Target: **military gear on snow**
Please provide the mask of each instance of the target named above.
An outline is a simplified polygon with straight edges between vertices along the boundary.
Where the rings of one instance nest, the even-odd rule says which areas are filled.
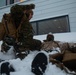
[[[35,40],[33,39],[34,31],[32,27],[31,23],[30,23],[28,18],[31,12],[33,14],[32,8],[33,10],[35,7],[35,5],[33,4],[29,4],[27,5],[15,5],[11,7],[10,12],[9,14],[4,15],[5,17],[5,18],[3,18],[2,17],[2,22],[0,24],[0,29],[1,27],[0,33],[0,37],[1,35],[0,40],[6,40],[7,43],[11,45],[13,39],[11,39],[10,38],[9,40],[10,35],[11,37],[12,38],[12,37],[15,38],[15,43],[20,43],[17,48],[15,46],[16,50],[18,47],[18,50],[21,50],[17,52],[22,52],[19,54],[23,54],[21,53],[28,51],[26,50],[31,50],[35,49],[33,50],[38,49],[36,50],[40,49],[41,41],[40,40],[36,40],[35,38]],[[5,19],[6,17],[7,22],[7,28],[5,24]],[[5,38],[5,37],[8,33],[9,37],[7,38]],[[8,46],[7,49],[9,49]],[[8,31],[7,29],[8,26]],[[8,32],[9,29],[9,34]],[[33,46],[34,45],[36,46]]]
[[[66,50],[64,54],[63,59],[62,61],[65,66],[72,71],[76,71],[76,53],[72,52],[69,50],[70,51]]]
[[[62,42],[58,42],[59,45],[61,50],[61,53],[53,54],[49,55],[49,61],[53,63],[57,64],[58,67],[61,68],[67,72],[65,73],[72,74],[76,74],[76,73],[73,73],[70,71],[75,71],[76,72],[76,66],[75,68],[76,64],[76,53],[75,53],[70,50],[71,46],[69,45],[72,43]],[[72,46],[75,44],[74,42]],[[61,65],[62,64],[64,65]]]
[[[32,62],[31,69],[32,72],[36,75],[43,75],[44,74],[48,64],[48,57],[43,53],[41,52],[37,54]]]
[[[1,65],[1,75],[6,74],[6,75],[10,75],[10,72],[14,72],[15,70],[12,65],[11,66],[9,62],[3,62]]]
[[[49,62],[51,62],[57,65],[59,68],[64,69],[67,73],[69,73],[69,74],[75,74],[75,73],[72,73],[70,72],[71,69],[72,71],[76,71],[76,67],[73,67],[76,66],[76,56],[75,56],[76,55],[74,50],[75,50],[75,43],[72,44],[67,42],[53,41],[53,40],[51,40],[51,37],[48,36],[52,36],[48,34],[47,38],[46,38],[46,40],[44,40],[43,44],[42,44],[42,48],[41,49],[46,51],[47,50],[47,52],[51,52],[51,50],[54,51],[54,49],[53,48],[59,47],[60,51],[59,53],[51,54],[51,53],[49,53]],[[50,40],[49,39],[50,39]],[[53,49],[53,50],[52,49]],[[73,51],[72,50],[73,50]],[[62,64],[63,63],[63,64]],[[67,69],[68,68],[68,69]],[[70,72],[70,73],[69,72]]]
[[[41,49],[47,51],[47,52],[51,52],[52,51],[57,49],[55,48],[59,48],[59,46],[57,42],[53,41],[44,41],[42,44],[42,45]]]
[[[15,51],[17,58],[19,57],[21,59],[26,58],[24,57],[28,55],[30,51],[38,50],[38,52],[41,48],[41,44],[42,44],[40,40],[32,39],[32,41],[31,39],[29,43],[26,43],[25,47],[22,43],[17,43],[14,45]]]
[[[12,14],[12,16],[14,16],[13,18],[14,20],[17,20],[16,22],[16,26],[18,23],[17,22],[18,20],[15,17],[20,18],[21,19],[21,22],[20,21],[21,24],[19,30],[18,30],[18,34],[19,36],[18,36],[18,43],[17,46],[15,46],[15,48],[16,50],[19,50],[19,53],[17,53],[18,55],[19,56],[21,57],[24,58],[24,55],[26,56],[28,52],[29,53],[29,50],[39,50],[41,45],[41,41],[35,39],[33,39],[34,32],[31,23],[29,23],[29,20],[28,18],[31,12],[33,14],[33,12],[32,9],[34,9],[35,8],[35,5],[34,4],[29,4],[29,5],[15,5],[15,6],[12,6],[12,8],[11,8],[11,14]],[[17,16],[18,14],[22,14],[22,16],[18,16],[18,17]],[[26,12],[23,14],[24,11]],[[19,13],[17,14],[17,13]]]
[[[15,43],[14,46],[16,58],[24,59],[26,55],[27,56],[28,55],[30,51],[28,50],[30,49],[21,47],[21,44],[19,43]]]

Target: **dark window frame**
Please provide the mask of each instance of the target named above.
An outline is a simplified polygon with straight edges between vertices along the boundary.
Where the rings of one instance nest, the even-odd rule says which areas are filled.
[[[14,0],[8,0],[10,1],[6,0],[6,5],[9,5],[14,3]],[[8,4],[8,2],[9,2],[9,3]]]
[[[14,2],[14,0],[10,0],[10,4],[13,4]]]
[[[68,26],[67,24],[68,29],[67,32],[70,32],[70,28],[69,17],[68,15],[61,15],[63,16],[59,16],[51,18],[44,19],[36,21],[32,21],[31,23],[36,23],[36,25],[37,29],[36,27],[37,31],[36,29],[37,34],[34,35],[39,35],[39,24],[38,23],[42,21],[46,21],[54,19],[62,18],[63,17],[67,17],[67,22]]]

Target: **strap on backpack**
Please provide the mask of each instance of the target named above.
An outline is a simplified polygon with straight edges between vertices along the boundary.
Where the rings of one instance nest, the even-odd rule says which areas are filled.
[[[3,16],[6,28],[7,34],[8,35],[9,34],[9,30],[7,24],[6,14],[3,15]]]

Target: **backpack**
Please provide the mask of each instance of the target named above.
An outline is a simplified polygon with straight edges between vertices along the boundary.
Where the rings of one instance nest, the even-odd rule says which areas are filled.
[[[48,59],[46,55],[43,53],[41,52],[37,54],[32,62],[31,69],[32,72],[36,75],[43,75],[43,72],[44,74],[47,67],[48,63]]]

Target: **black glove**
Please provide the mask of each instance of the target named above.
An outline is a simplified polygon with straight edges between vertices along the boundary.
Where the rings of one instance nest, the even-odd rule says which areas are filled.
[[[9,45],[14,45],[15,41],[15,38],[12,37],[7,35],[7,36],[4,37],[3,42],[7,43]]]
[[[1,46],[1,52],[7,52],[10,48],[9,44],[8,46],[4,41]]]

